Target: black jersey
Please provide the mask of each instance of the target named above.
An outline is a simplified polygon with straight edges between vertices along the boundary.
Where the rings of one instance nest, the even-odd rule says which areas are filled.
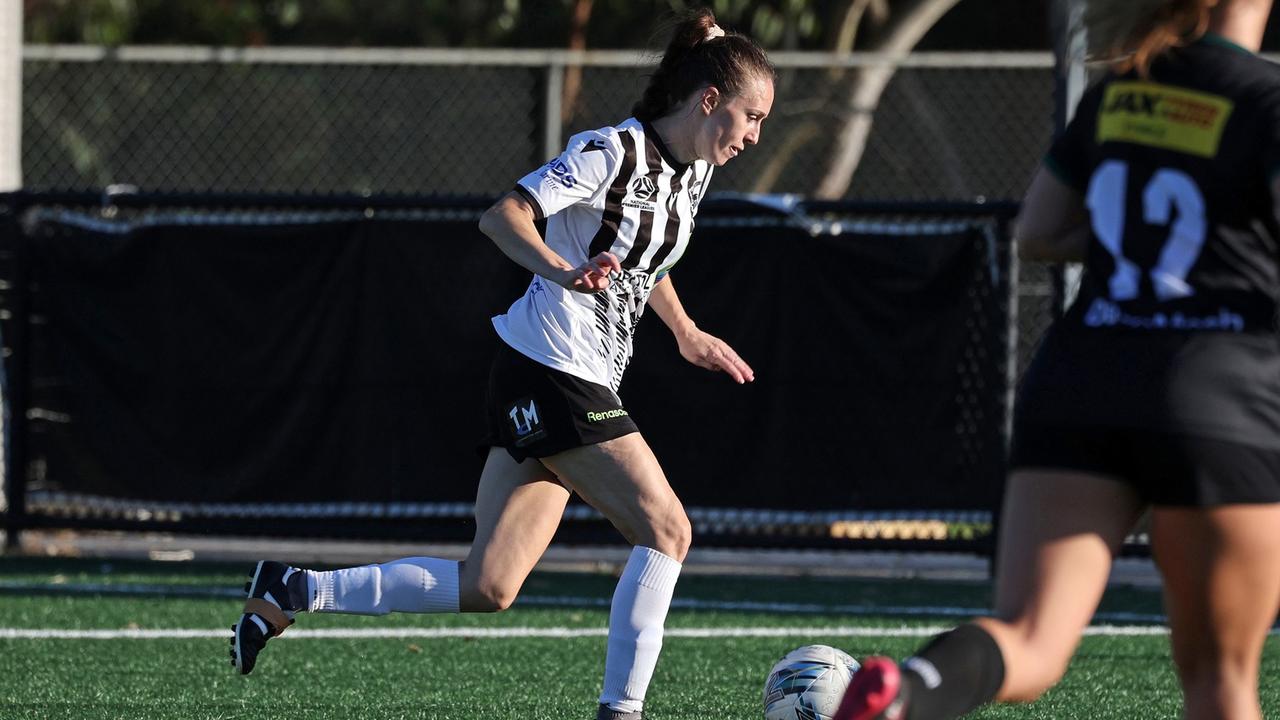
[[[1280,168],[1280,68],[1215,35],[1157,58],[1146,80],[1133,73],[1108,76],[1085,93],[1072,123],[1048,153],[1045,165],[1084,195],[1093,231],[1079,297],[1066,319],[1093,328],[1111,327],[1145,330],[1275,331],[1280,297],[1280,233],[1269,187]]]
[[[1280,168],[1280,69],[1223,39],[1211,36],[1158,58],[1146,80],[1134,74],[1109,76],[1087,91],[1071,124],[1046,157],[1046,165],[1084,196],[1093,232],[1079,294],[1072,308],[1050,331],[1025,377],[1019,393],[1018,424],[1134,428],[1218,438],[1256,446],[1280,448],[1280,334],[1276,334],[1280,275],[1280,234],[1270,186]]]

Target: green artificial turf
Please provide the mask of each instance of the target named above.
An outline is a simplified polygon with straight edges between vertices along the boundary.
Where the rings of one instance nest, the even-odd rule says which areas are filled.
[[[229,595],[242,584],[242,566],[4,560],[0,562],[0,629],[49,630],[187,629],[219,632],[216,637],[126,639],[0,638],[0,718],[16,720],[134,718],[296,720],[315,718],[369,718],[591,720],[600,686],[605,637],[319,638],[288,634],[268,644],[252,676],[235,675],[228,657],[230,626],[238,615],[239,601]],[[987,584],[881,580],[776,579],[692,576],[681,579],[676,598],[696,602],[782,603],[776,607],[673,609],[667,626],[674,629],[785,628],[794,633],[776,637],[668,637],[650,693],[646,715],[654,720],[761,718],[760,693],[766,672],[777,659],[798,645],[820,643],[841,647],[856,657],[870,654],[907,655],[924,640],[919,637],[822,635],[822,627],[894,628],[947,627],[961,618],[917,613],[928,607],[985,607],[990,600]],[[988,708],[972,716],[980,718],[1175,718],[1181,703],[1169,658],[1167,636],[1086,637],[1064,681],[1033,705]],[[606,575],[534,575],[524,592],[534,602],[497,615],[302,616],[296,629],[484,628],[604,629],[614,580]],[[1159,594],[1149,590],[1109,590],[1103,610],[1159,614]],[[1280,689],[1263,682],[1263,713],[1280,715]],[[1280,638],[1267,640],[1264,676],[1280,662]],[[838,606],[857,606],[858,613],[833,611]]]

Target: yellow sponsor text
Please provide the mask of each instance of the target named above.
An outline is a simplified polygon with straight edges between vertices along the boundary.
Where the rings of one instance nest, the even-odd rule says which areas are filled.
[[[1114,82],[1107,87],[1099,113],[1096,142],[1126,142],[1167,149],[1203,157],[1216,157],[1225,125],[1234,107],[1232,101],[1219,96],[1156,83],[1139,81]]]

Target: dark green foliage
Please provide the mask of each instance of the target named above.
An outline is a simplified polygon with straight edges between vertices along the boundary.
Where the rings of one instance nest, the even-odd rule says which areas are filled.
[[[381,0],[376,5],[340,0],[247,0],[214,2],[207,0],[28,0],[25,7],[26,40],[41,43],[145,44],[184,44],[237,46],[280,45],[411,47],[565,47],[570,31],[574,0]],[[722,21],[775,47],[820,47],[823,40],[823,19],[834,15],[842,0],[705,0]],[[682,0],[594,0],[587,38],[589,48],[646,47],[662,15],[696,4]]]

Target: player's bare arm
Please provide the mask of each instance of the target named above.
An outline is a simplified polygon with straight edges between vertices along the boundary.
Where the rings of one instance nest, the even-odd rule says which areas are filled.
[[[620,271],[621,267],[616,257],[608,252],[601,253],[576,267],[557,254],[543,241],[534,223],[535,213],[528,201],[515,192],[509,192],[482,215],[479,226],[482,232],[489,236],[506,256],[529,271],[571,290],[590,293],[603,291],[609,285],[609,273]]]
[[[648,303],[676,337],[681,356],[696,366],[709,370],[725,372],[738,384],[754,381],[754,371],[729,345],[722,340],[699,329],[685,311],[668,275],[658,282],[651,294]]]
[[[1272,178],[1271,189],[1272,205],[1273,213],[1279,222],[1280,220],[1280,170],[1278,170],[1276,175]]]
[[[1078,192],[1041,165],[1035,174],[1014,226],[1015,241],[1021,258],[1025,260],[1052,262],[1083,262],[1090,235],[1088,219],[1082,199]]]

